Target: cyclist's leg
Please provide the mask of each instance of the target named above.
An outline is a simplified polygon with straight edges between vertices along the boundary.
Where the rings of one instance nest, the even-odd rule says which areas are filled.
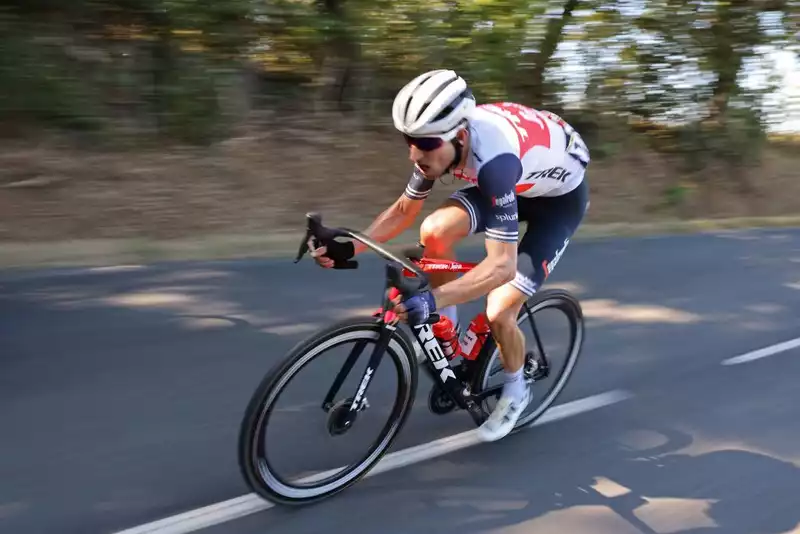
[[[424,253],[425,257],[456,260],[456,255],[454,249],[456,243],[471,233],[475,222],[472,213],[473,209],[469,202],[463,200],[468,189],[476,189],[469,197],[480,197],[476,187],[472,186],[456,192],[424,219],[420,227],[420,243],[425,246]],[[427,274],[433,287],[438,287],[457,278],[459,273],[443,272],[431,272]],[[438,311],[447,316],[457,327],[458,321],[456,306],[451,306]]]
[[[501,361],[505,371],[505,381],[502,396],[489,420],[481,428],[481,437],[488,441],[499,439],[510,432],[529,400],[529,392],[522,377],[525,353],[525,338],[516,321],[522,304],[538,290],[561,258],[572,236],[582,221],[588,205],[588,186],[584,181],[574,190],[564,196],[532,199],[518,198],[520,220],[527,221],[527,228],[518,250],[517,274],[514,280],[490,292],[487,298],[487,317],[499,349]]]

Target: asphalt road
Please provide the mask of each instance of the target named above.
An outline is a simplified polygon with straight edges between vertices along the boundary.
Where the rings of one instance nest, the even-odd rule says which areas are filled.
[[[517,533],[705,533],[780,534],[800,531],[800,347],[740,365],[721,365],[728,358],[800,337],[800,231],[780,230],[574,243],[568,248],[549,284],[567,287],[581,299],[587,318],[587,338],[577,371],[557,405],[609,391],[628,391],[629,400],[530,429],[495,444],[472,447],[371,477],[332,500],[299,511],[273,508],[201,530],[208,534],[347,532],[352,533],[466,532]],[[181,263],[124,269],[0,273],[0,533],[111,533],[247,494],[236,464],[236,440],[242,411],[265,370],[308,333],[341,317],[373,309],[379,301],[382,272],[378,260],[365,258],[360,271],[324,272],[308,262],[272,261]],[[437,417],[426,409],[429,380],[422,376],[416,408],[393,451],[468,430],[471,424],[463,412]],[[285,446],[293,461],[339,454],[302,427],[307,420],[296,415],[287,418]],[[464,319],[479,309],[477,303],[460,308]],[[470,250],[463,259],[479,259],[481,250]]]

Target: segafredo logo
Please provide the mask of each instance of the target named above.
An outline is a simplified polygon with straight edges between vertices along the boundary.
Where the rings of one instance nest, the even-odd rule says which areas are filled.
[[[546,279],[556,266],[563,254],[569,243],[569,237],[563,243],[563,247],[556,251],[553,260],[549,262],[545,259],[542,263],[545,272],[545,277]]]
[[[515,193],[512,191],[510,191],[501,197],[492,197],[492,202],[494,206],[498,206],[503,207],[511,204],[515,199]]]

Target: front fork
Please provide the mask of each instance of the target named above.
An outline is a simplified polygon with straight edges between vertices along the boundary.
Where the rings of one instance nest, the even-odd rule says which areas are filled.
[[[366,406],[366,393],[373,376],[387,348],[396,326],[390,323],[393,314],[390,310],[390,301],[397,293],[397,289],[391,288],[387,286],[384,295],[383,309],[372,316],[377,317],[382,315],[379,338],[360,380],[347,412],[340,422],[344,427],[352,424],[358,412]],[[322,409],[327,413],[333,406],[335,397],[347,376],[366,347],[367,341],[358,341],[344,364],[337,374],[322,403]]]

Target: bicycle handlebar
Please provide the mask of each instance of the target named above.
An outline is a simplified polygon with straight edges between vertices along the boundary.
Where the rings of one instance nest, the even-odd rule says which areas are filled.
[[[321,240],[331,240],[337,237],[341,237],[353,239],[362,243],[382,257],[390,262],[386,267],[387,277],[391,283],[404,297],[409,298],[423,291],[430,290],[430,284],[427,276],[421,269],[408,259],[397,256],[370,238],[360,232],[346,228],[331,228],[323,226],[321,215],[313,212],[306,214],[307,224],[307,230],[294,263],[298,263],[305,253],[309,251],[308,241],[311,236]],[[354,260],[348,260],[339,268],[354,269],[358,267],[358,262]],[[425,323],[434,324],[440,319],[439,313],[433,312]],[[403,276],[401,267],[415,273],[416,279]]]
[[[370,238],[360,232],[346,228],[330,228],[322,224],[322,216],[317,213],[306,213],[306,220],[307,226],[306,235],[300,246],[295,263],[299,262],[308,250],[308,237],[314,237],[323,241],[341,237],[353,239],[362,243],[386,260],[399,264],[415,274],[418,278],[425,282],[420,286],[427,286],[428,279],[424,272],[407,258],[402,258],[390,252],[385,248]],[[350,260],[341,268],[350,269],[358,268],[358,262],[354,260]],[[402,277],[398,276],[392,280],[403,286]],[[397,274],[401,274],[398,269]]]

